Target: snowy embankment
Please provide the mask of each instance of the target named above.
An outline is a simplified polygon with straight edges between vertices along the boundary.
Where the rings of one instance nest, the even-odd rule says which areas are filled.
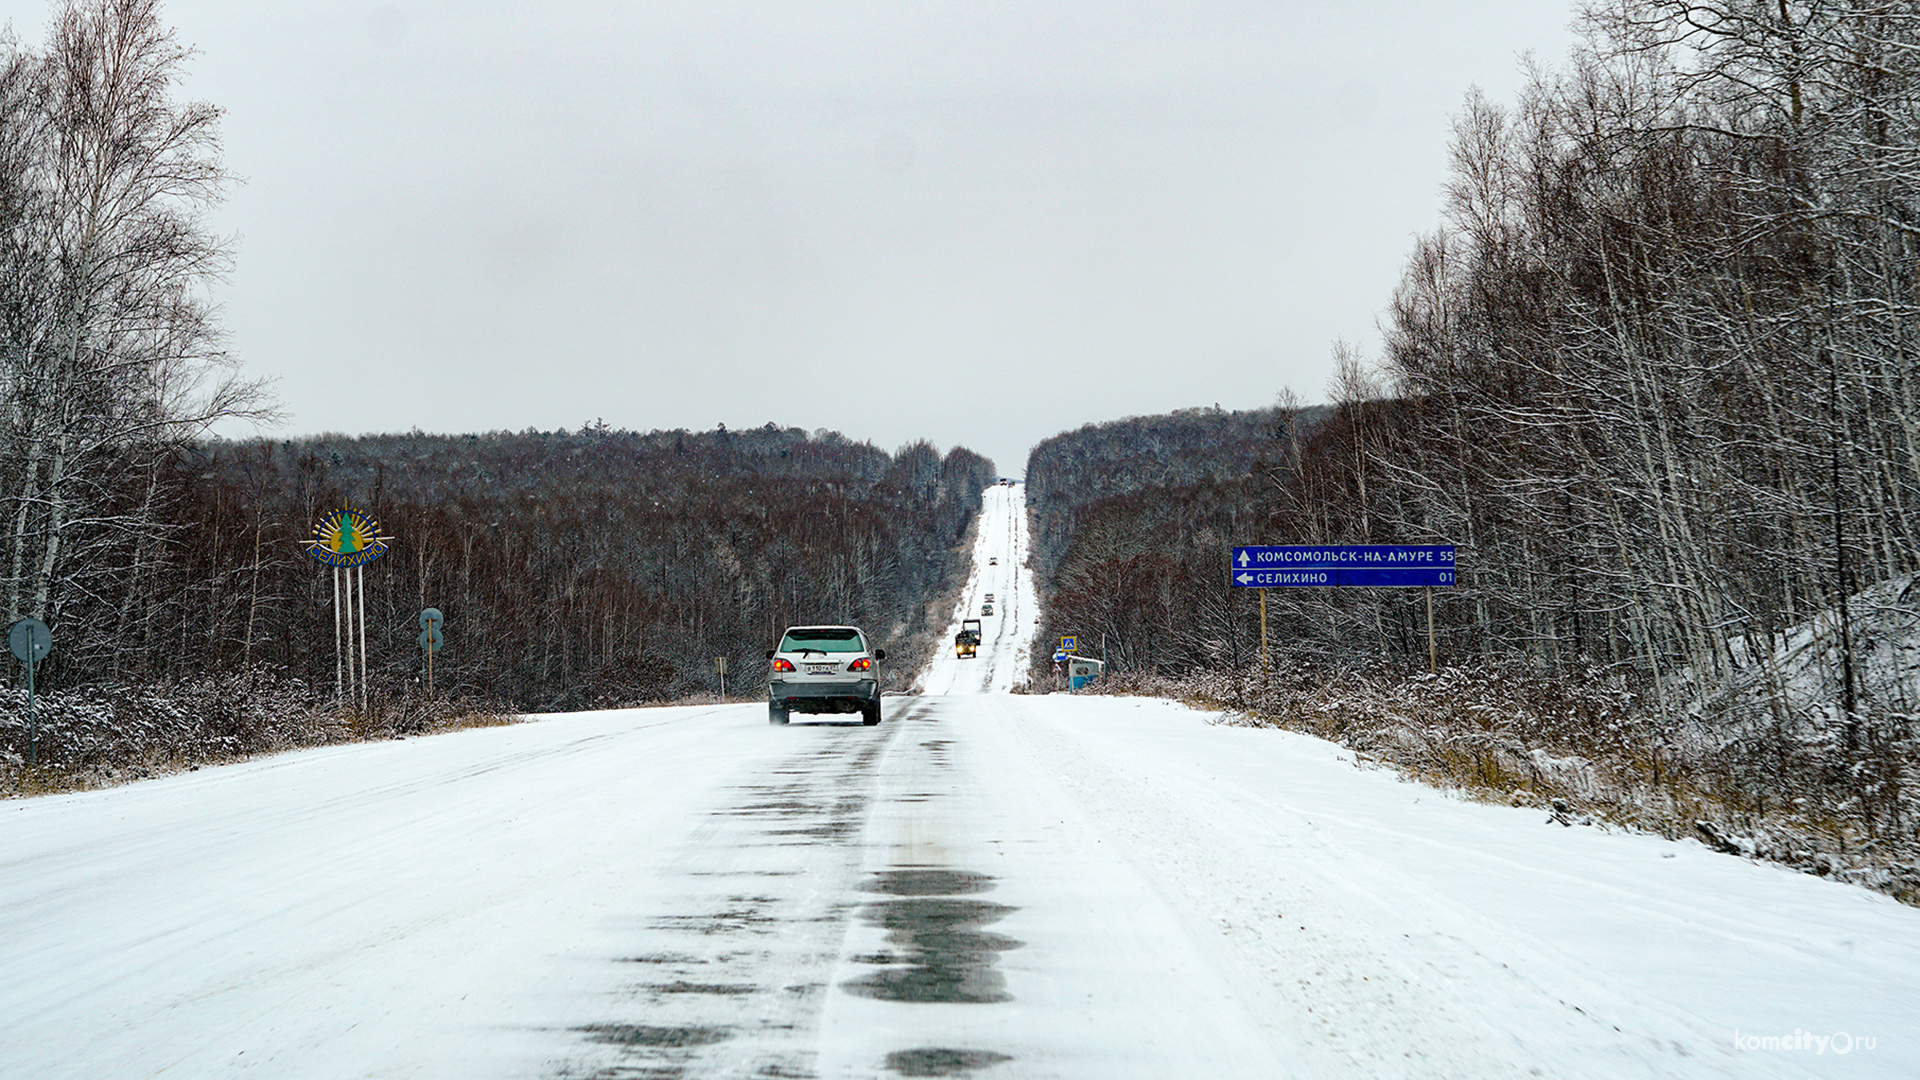
[[[1484,660],[1411,676],[1398,669],[1344,670],[1209,671],[1173,679],[1125,674],[1102,681],[1104,693],[1151,693],[1232,707],[1236,722],[1281,727],[1331,740],[1430,782],[1503,801],[1551,808],[1565,823],[1595,818],[1672,837],[1693,836],[1726,853],[1765,859],[1920,902],[1920,729],[1920,579],[1906,575],[1854,595],[1846,640],[1851,641],[1856,703],[1851,717],[1846,711],[1839,614],[1826,610],[1770,642],[1740,643],[1728,660],[1737,665],[1732,692],[1703,700],[1685,670],[1654,686],[1627,683],[1618,673],[1594,670],[1570,678],[1521,663]]]

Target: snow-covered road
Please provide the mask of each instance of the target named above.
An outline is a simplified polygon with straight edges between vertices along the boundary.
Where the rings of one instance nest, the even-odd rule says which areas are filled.
[[[1545,824],[1539,812],[1468,803],[1354,764],[1340,748],[1289,733],[1216,726],[1205,712],[1149,699],[961,693],[892,699],[877,729],[835,717],[771,728],[761,704],[587,713],[421,739],[313,750],[86,794],[0,803],[0,1077],[893,1077],[1720,1077],[1920,1075],[1920,912],[1863,891],[1653,838]],[[1786,1050],[1736,1042],[1799,1033],[1830,1041]],[[982,587],[1029,604],[1030,582]],[[1017,633],[986,656],[1012,658],[1025,644]],[[969,677],[1000,685],[997,658]]]
[[[921,675],[921,691],[929,695],[1005,693],[1026,680],[1028,657],[1040,615],[1031,567],[1023,485],[986,488],[975,536],[972,570],[942,640],[947,644],[936,652]],[[980,618],[982,639],[975,658],[960,659],[951,645],[964,619]],[[994,613],[982,614],[990,596]]]

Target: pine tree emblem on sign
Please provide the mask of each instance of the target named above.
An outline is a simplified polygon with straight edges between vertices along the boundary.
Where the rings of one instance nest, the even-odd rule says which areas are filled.
[[[344,505],[341,509],[332,512],[313,528],[313,539],[306,542],[310,554],[318,561],[336,567],[358,566],[373,561],[384,554],[392,537],[380,535],[378,520]]]

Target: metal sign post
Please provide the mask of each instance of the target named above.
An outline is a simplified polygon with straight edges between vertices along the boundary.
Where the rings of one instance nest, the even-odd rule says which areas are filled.
[[[719,678],[720,696],[720,703],[725,704],[727,700],[726,689],[727,659],[723,657],[716,657],[715,662],[716,671]]]
[[[35,618],[28,617],[16,621],[10,628],[8,636],[10,650],[15,657],[26,664],[28,687],[29,765],[37,765],[37,728],[35,716],[35,667],[50,652],[52,640],[50,631],[44,623]]]
[[[1429,646],[1430,674],[1437,674],[1436,652],[1433,609],[1433,591],[1431,585],[1425,589],[1426,597],[1426,610],[1429,634]]]
[[[434,696],[434,656],[445,641],[441,628],[443,620],[442,613],[436,608],[429,607],[423,610],[419,617],[419,623],[422,629],[418,642],[426,654],[429,697],[430,702]]]
[[[340,645],[342,632],[341,585],[341,569],[335,565],[332,569],[333,599],[333,607],[335,616],[336,646],[336,701],[344,697],[346,680],[343,664],[344,658]]]
[[[1258,591],[1260,618],[1260,644],[1261,668],[1263,679],[1270,671],[1267,607],[1265,601],[1265,589]]]
[[[364,711],[367,705],[367,684],[366,609],[364,579],[364,563],[354,567],[358,593],[355,604],[360,621],[359,629],[360,677],[359,706]],[[350,649],[353,643],[349,642]]]

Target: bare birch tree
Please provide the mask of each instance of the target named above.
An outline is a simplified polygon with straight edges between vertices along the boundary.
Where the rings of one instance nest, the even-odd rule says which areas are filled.
[[[209,232],[203,219],[229,179],[219,160],[218,108],[173,100],[188,54],[158,17],[156,0],[72,0],[59,12],[44,55],[9,52],[5,95],[8,186],[19,193],[20,214],[10,217],[4,363],[6,407],[0,449],[7,515],[3,566],[8,618],[31,613],[55,623],[77,606],[106,614],[107,578],[138,577],[154,543],[166,455],[225,415],[264,415],[261,386],[240,376],[225,351],[205,290],[228,266],[229,246]]]

